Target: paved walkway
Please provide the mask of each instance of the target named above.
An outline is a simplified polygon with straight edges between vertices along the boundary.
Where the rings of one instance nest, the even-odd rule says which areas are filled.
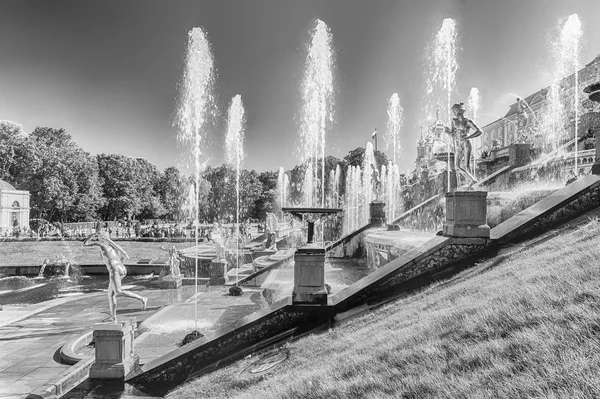
[[[0,398],[19,398],[54,379],[71,366],[58,363],[58,350],[67,342],[80,336],[91,329],[95,323],[109,320],[106,292],[75,295],[24,307],[6,306],[0,313]],[[167,304],[181,303],[193,296],[194,286],[185,286],[177,290],[161,290],[136,284],[129,289],[149,298],[147,311],[141,311],[139,302],[128,298],[119,298],[118,316],[123,317],[134,317],[139,321],[143,321]]]

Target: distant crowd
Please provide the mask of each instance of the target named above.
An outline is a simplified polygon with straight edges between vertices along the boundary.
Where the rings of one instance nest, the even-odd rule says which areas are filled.
[[[52,237],[74,238],[83,239],[96,232],[99,227],[108,232],[111,238],[194,238],[196,234],[196,227],[191,223],[184,225],[177,223],[160,223],[155,221],[151,224],[145,224],[129,222],[100,222],[94,227],[70,226],[66,225],[45,223],[41,224],[34,229],[16,226],[11,231],[5,230],[3,236],[7,237],[12,236],[17,238],[24,237],[39,238]],[[205,241],[211,240],[211,233],[214,229],[213,225],[205,224],[198,226],[198,238]],[[251,225],[250,220],[239,224],[239,237],[244,240],[251,238]],[[222,224],[219,228],[219,234],[227,239],[236,235],[236,225],[232,224],[228,226]],[[264,230],[264,225],[258,223],[258,231]]]

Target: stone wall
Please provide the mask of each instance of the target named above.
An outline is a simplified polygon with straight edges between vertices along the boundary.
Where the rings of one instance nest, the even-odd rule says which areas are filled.
[[[333,308],[326,306],[317,307],[313,306],[292,305],[288,297],[282,301],[265,310],[257,312],[243,318],[238,322],[216,331],[207,341],[201,340],[195,341],[144,365],[131,375],[128,380],[129,383],[150,386],[155,383],[175,385],[202,372],[206,367],[238,352],[250,350],[252,352],[259,349],[256,345],[265,340],[274,337],[291,330],[297,334],[329,321],[333,314]]]

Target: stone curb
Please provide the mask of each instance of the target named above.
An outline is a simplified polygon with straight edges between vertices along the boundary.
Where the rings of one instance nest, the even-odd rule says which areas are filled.
[[[60,348],[60,359],[65,363],[70,365],[74,365],[85,358],[77,353],[75,349],[81,346],[81,341],[90,341],[93,336],[93,330],[91,330],[86,333],[73,340],[69,341],[64,345]]]
[[[57,381],[50,384],[47,383],[28,394],[24,395],[21,399],[54,399],[59,398],[88,378],[90,369],[94,363],[94,355],[89,357],[85,358],[59,375]]]

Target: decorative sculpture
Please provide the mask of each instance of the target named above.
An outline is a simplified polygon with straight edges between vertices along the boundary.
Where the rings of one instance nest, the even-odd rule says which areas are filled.
[[[43,261],[38,277],[43,277],[45,270],[47,266],[59,266],[57,267],[64,266],[64,276],[68,277],[71,264],[70,260],[62,254],[58,255],[51,259],[48,258]]]
[[[381,183],[380,180],[379,172],[376,167],[372,164],[371,165],[370,164],[372,171],[371,175],[371,179],[372,189],[375,196],[375,200],[379,200],[379,195]]]
[[[117,322],[117,296],[123,296],[139,300],[142,304],[142,310],[145,310],[147,305],[147,298],[122,289],[121,280],[127,275],[127,271],[121,260],[130,258],[121,247],[111,240],[109,235],[106,231],[102,231],[88,236],[84,242],[84,246],[99,246],[102,258],[109,272],[109,280],[108,295],[110,312],[115,323]],[[98,241],[91,241],[94,237]]]
[[[469,172],[470,167],[472,147],[469,140],[480,136],[482,133],[481,129],[471,120],[463,116],[466,110],[463,102],[452,105],[452,110],[455,117],[452,120],[450,128],[446,127],[445,131],[453,138],[455,145],[455,167],[457,171],[466,181],[466,185],[469,187],[476,183],[474,176]],[[475,129],[474,133],[469,135],[469,129]]]
[[[176,247],[174,245],[169,248],[161,247],[161,248],[169,253],[169,274],[173,277],[179,277],[181,274],[180,270],[180,266],[182,259],[179,254]]]
[[[210,239],[213,243],[215,248],[216,255],[216,259],[225,259],[225,254],[224,241],[220,227],[218,222],[215,222],[211,230],[210,235]]]

